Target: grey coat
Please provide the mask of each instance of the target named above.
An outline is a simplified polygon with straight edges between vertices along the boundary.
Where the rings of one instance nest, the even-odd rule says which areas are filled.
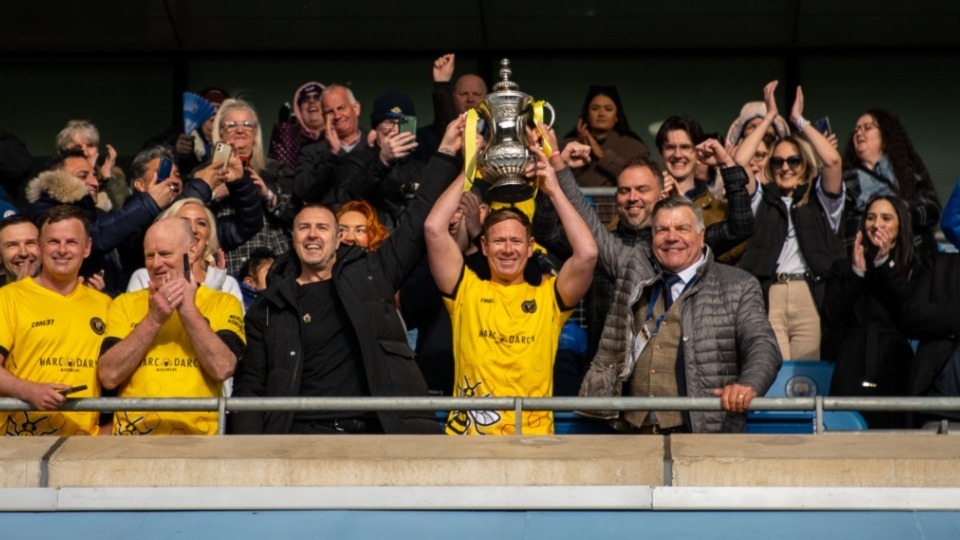
[[[733,382],[751,386],[761,397],[769,389],[782,363],[782,356],[766,314],[761,290],[756,278],[741,270],[714,262],[712,252],[706,247],[706,259],[684,297],[681,314],[682,342],[685,365],[686,395],[692,397],[713,397],[713,391]],[[634,366],[634,308],[645,287],[659,280],[659,270],[653,263],[649,244],[641,243],[629,248],[605,228],[580,192],[570,171],[566,169],[558,172],[561,188],[588,225],[597,240],[600,264],[608,274],[616,277],[613,301],[601,336],[599,348],[582,383],[579,395],[587,397],[618,397]],[[744,432],[746,416],[729,414],[722,411],[695,411],[690,413],[692,432]],[[617,411],[598,411],[589,414],[607,419],[617,418]]]

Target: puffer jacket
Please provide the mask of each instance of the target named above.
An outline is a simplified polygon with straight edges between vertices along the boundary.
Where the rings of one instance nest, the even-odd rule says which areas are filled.
[[[713,397],[713,391],[735,381],[754,388],[761,397],[769,389],[782,363],[782,357],[766,315],[760,286],[756,279],[741,270],[715,263],[710,249],[706,247],[706,259],[682,302],[681,327],[685,329],[682,339],[688,397]],[[561,188],[588,225],[597,240],[600,263],[608,274],[616,276],[614,298],[601,337],[599,349],[581,385],[580,395],[586,397],[618,397],[635,366],[633,306],[639,301],[644,288],[659,280],[660,272],[651,261],[650,247],[642,242],[628,248],[605,228],[579,191],[569,170],[558,171]],[[744,432],[745,416],[718,411],[695,411],[690,413],[692,432]],[[617,411],[596,411],[588,414],[606,419],[617,418]]]

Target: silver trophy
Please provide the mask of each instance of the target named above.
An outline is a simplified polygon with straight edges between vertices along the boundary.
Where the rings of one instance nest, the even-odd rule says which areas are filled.
[[[480,103],[478,110],[487,127],[485,138],[487,145],[477,156],[477,166],[482,175],[482,180],[491,184],[487,192],[491,200],[503,202],[517,202],[529,199],[535,195],[538,179],[525,177],[525,170],[537,159],[529,151],[525,126],[533,127],[533,113],[534,97],[519,91],[517,83],[510,80],[511,72],[509,59],[502,59],[500,65],[500,81],[493,85],[493,90]],[[552,127],[555,117],[554,108],[544,101],[543,107],[551,112],[548,125]]]

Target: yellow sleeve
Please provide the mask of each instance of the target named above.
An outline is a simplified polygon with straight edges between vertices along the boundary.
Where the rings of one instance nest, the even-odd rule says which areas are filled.
[[[104,339],[114,338],[120,340],[126,338],[132,331],[138,321],[132,321],[130,317],[129,308],[129,294],[121,294],[110,303],[107,313],[106,330]]]
[[[212,304],[213,309],[213,313],[205,314],[210,322],[211,328],[215,333],[224,330],[232,332],[238,336],[244,344],[246,344],[243,313],[242,307],[238,299],[231,294],[221,292],[217,294],[219,300]]]
[[[455,288],[453,298],[441,293],[441,297],[448,313],[452,314],[459,303],[461,303],[466,291],[473,289],[480,280],[474,272],[464,264],[460,278]]]
[[[0,347],[9,353],[13,346],[16,329],[16,319],[13,300],[10,287],[8,286],[0,288]]]

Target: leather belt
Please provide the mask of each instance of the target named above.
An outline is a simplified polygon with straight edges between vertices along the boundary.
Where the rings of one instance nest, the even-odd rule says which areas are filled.
[[[776,275],[776,279],[778,283],[785,283],[789,281],[804,281],[810,276],[809,272],[796,273],[792,273],[778,272]]]

